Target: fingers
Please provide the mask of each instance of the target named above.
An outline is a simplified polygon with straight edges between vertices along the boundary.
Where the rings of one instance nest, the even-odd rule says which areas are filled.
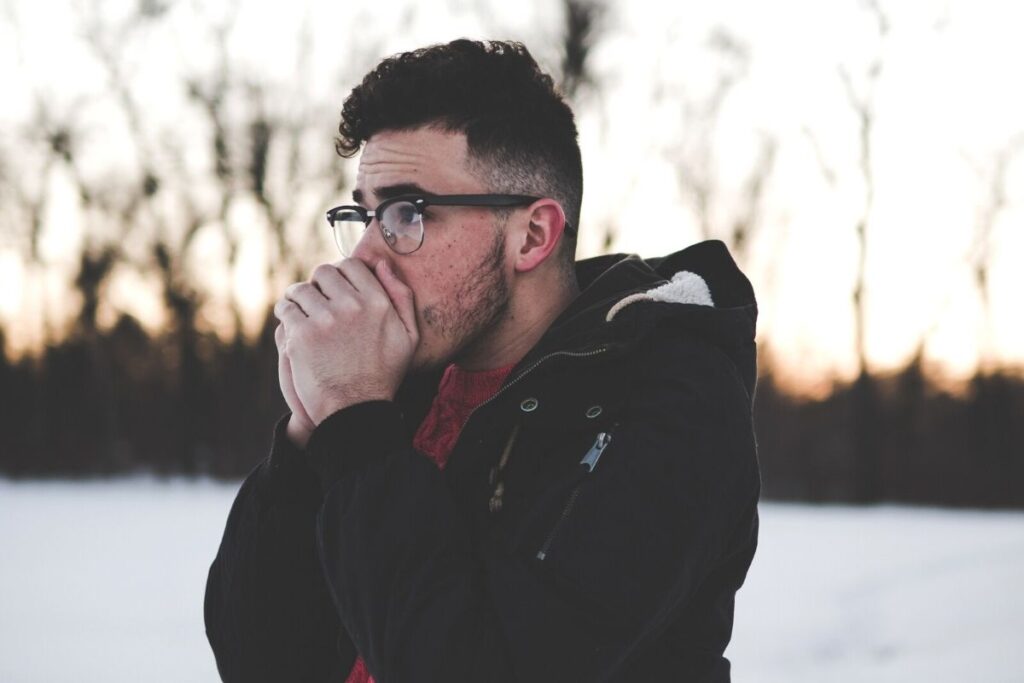
[[[375,269],[378,279],[410,336],[414,339],[418,339],[418,330],[416,319],[414,301],[414,295],[411,289],[396,276],[386,261],[380,260]]]
[[[275,315],[278,319],[286,322],[290,320],[300,321],[304,318],[327,315],[327,298],[316,286],[308,282],[302,282],[293,284],[286,288],[284,296],[276,303],[274,309]]]
[[[339,263],[337,269],[347,280],[363,297],[370,299],[374,296],[387,297],[378,279],[363,261],[353,258],[348,258]]]
[[[315,268],[309,282],[294,283],[287,288],[284,295],[274,306],[274,315],[284,323],[299,323],[311,317],[330,317],[332,308],[336,308],[344,302],[390,308],[394,308],[410,335],[415,335],[417,330],[412,291],[398,279],[385,260],[380,260],[373,272],[359,259],[349,258],[333,263],[320,265]],[[284,332],[275,330],[275,339]]]
[[[298,395],[294,383],[291,361],[285,350],[286,338],[283,331],[283,326],[279,325],[275,333],[275,340],[280,336],[279,347],[278,376],[281,393],[287,405],[298,425],[310,430],[314,427]]]
[[[295,324],[307,319],[307,316],[300,306],[294,302],[286,298],[282,298],[275,303],[273,311],[276,318],[286,324],[290,323]]]
[[[337,300],[347,296],[352,296],[358,289],[342,273],[339,268],[341,262],[320,264],[313,270],[310,280],[328,300]]]
[[[316,270],[315,275],[323,277],[323,286],[332,289],[329,291],[340,291],[345,289],[354,290],[352,296],[365,305],[382,310],[394,308],[394,304],[388,292],[381,281],[378,273],[380,264],[387,263],[383,260],[378,262],[377,267],[373,272],[361,259],[349,258]],[[391,270],[392,279],[396,279]]]
[[[315,268],[310,279],[311,283],[318,288],[328,300],[341,300],[347,297],[357,297],[365,301],[371,302],[378,297],[382,301],[386,299],[386,295],[377,279],[365,264],[359,259],[350,258],[328,264],[321,264]]]

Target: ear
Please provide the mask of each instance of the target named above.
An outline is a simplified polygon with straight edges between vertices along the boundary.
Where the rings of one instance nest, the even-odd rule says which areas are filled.
[[[519,234],[519,243],[515,256],[514,268],[517,273],[528,272],[541,265],[556,248],[564,230],[566,221],[564,211],[558,202],[548,197],[537,201],[529,207],[528,223]]]

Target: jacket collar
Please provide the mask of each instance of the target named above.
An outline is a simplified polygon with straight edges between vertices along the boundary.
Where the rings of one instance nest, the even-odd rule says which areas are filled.
[[[756,299],[750,282],[737,266],[724,243],[718,240],[707,240],[662,257],[644,259],[634,254],[612,254],[578,261],[575,268],[581,292],[552,324],[542,338],[512,372],[511,377],[546,355],[560,351],[582,353],[599,346],[606,346],[616,350],[627,350],[656,328],[665,325],[683,329],[712,343],[727,353],[739,369],[749,392],[753,392],[756,373],[756,355],[754,351],[757,311]]]
[[[664,326],[680,329],[709,341],[728,354],[738,369],[749,394],[753,395],[756,379],[756,358],[755,341],[757,306],[752,286],[736,264],[724,243],[717,239],[694,244],[666,256],[644,259],[634,254],[612,254],[576,261],[576,272],[580,293],[554,321],[536,345],[519,362],[508,376],[510,381],[551,353],[584,354],[603,347],[614,353],[627,351],[651,332]],[[408,380],[400,391],[400,402],[420,404],[434,395],[443,367]]]

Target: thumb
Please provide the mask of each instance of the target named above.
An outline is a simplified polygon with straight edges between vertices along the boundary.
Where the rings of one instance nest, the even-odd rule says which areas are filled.
[[[414,295],[411,289],[396,276],[385,260],[381,260],[374,268],[378,278],[390,299],[409,335],[414,338],[418,338],[418,330],[416,320],[414,302]]]

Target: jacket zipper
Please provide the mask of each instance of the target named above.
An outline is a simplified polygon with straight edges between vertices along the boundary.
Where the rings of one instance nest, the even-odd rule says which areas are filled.
[[[580,461],[580,465],[586,467],[579,480],[574,487],[558,519],[547,536],[541,548],[535,556],[539,560],[545,559],[551,543],[557,532],[571,511],[579,494],[580,489],[586,476],[594,470],[601,455],[612,439],[609,432],[602,432],[597,435],[595,442]]]

